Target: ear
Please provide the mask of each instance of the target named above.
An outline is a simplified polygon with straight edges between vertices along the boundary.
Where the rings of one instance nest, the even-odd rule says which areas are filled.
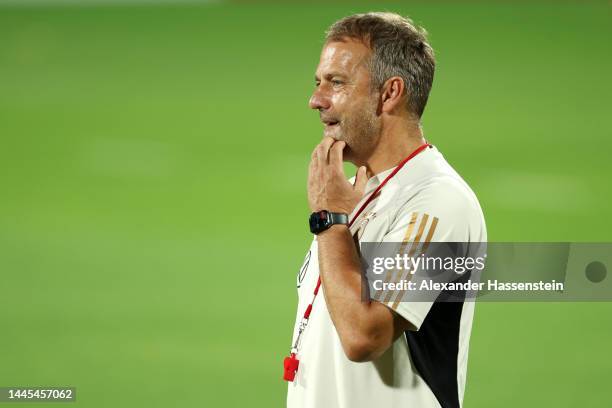
[[[400,76],[395,76],[388,79],[383,85],[381,92],[382,112],[391,112],[402,106],[404,103],[404,90],[405,88],[404,81]]]

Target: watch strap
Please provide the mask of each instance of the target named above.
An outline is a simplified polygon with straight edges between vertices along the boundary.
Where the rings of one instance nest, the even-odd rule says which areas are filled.
[[[330,226],[332,225],[339,224],[348,224],[349,222],[348,218],[348,214],[344,213],[338,213],[328,212],[329,216]]]

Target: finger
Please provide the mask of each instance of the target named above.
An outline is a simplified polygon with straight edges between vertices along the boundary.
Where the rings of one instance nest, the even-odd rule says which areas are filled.
[[[331,146],[329,154],[329,164],[334,168],[343,174],[344,169],[343,166],[343,150],[347,144],[343,141],[337,141]]]
[[[311,161],[316,159],[317,158],[318,146],[317,144],[313,150],[311,156]]]
[[[328,136],[326,136],[322,140],[317,147],[317,156],[319,160],[319,164],[322,165],[327,164],[328,158],[329,150],[336,140]]]
[[[357,172],[355,181],[354,186],[354,190],[360,192],[362,195],[365,191],[365,189],[368,179],[367,174],[367,170],[365,166],[361,166],[358,170]]]
[[[309,170],[310,176],[313,181],[313,182],[317,182],[318,177],[320,176],[319,173],[320,166],[319,165],[319,152],[320,148],[318,144],[313,151],[311,157],[310,165],[309,166]]]
[[[318,159],[315,153],[316,149],[312,156],[309,165],[309,179],[313,181],[318,175],[318,167],[319,169],[318,163]]]

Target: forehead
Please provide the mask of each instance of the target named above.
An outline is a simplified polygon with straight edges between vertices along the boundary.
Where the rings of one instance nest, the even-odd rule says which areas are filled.
[[[352,39],[347,39],[344,41],[332,41],[325,44],[321,53],[320,61],[316,74],[320,76],[332,71],[347,74],[356,73],[358,70],[366,68],[366,63],[369,59],[370,55],[370,50],[363,42]]]

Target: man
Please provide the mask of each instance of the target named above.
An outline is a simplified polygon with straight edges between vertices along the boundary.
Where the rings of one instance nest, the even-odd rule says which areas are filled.
[[[485,242],[486,236],[483,215],[475,195],[437,150],[425,142],[420,123],[432,84],[435,64],[433,50],[427,42],[424,30],[415,27],[410,20],[391,13],[368,13],[343,18],[329,28],[316,73],[316,85],[309,106],[319,111],[324,127],[324,138],[312,153],[308,184],[308,200],[312,211],[311,226],[315,238],[298,275],[299,304],[293,338],[292,356],[285,360],[285,379],[289,380],[287,407],[331,408],[336,407],[460,407],[465,385],[468,346],[473,313],[473,302],[399,302],[393,299],[362,301],[363,273],[360,252],[360,242],[400,242],[416,244],[434,242]],[[346,181],[342,161],[351,161],[358,169],[354,180]],[[320,276],[321,292],[315,291]]]

